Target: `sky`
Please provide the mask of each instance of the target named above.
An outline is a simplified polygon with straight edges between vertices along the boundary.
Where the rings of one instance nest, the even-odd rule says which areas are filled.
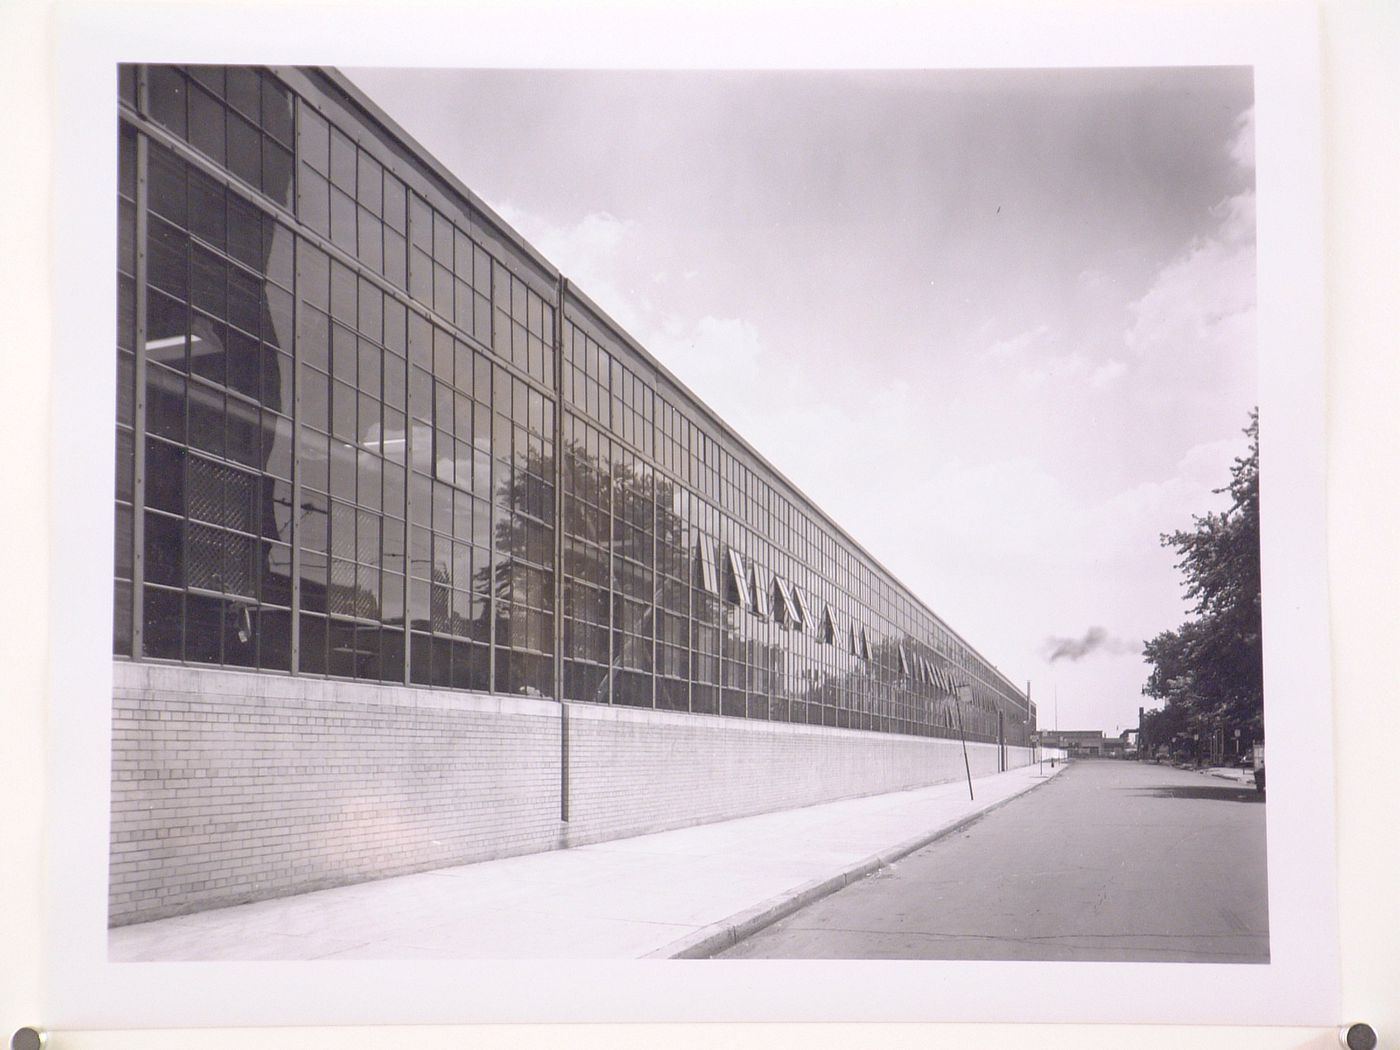
[[[755,72],[346,69],[366,93],[1013,682],[1030,688],[1042,728],[1122,730],[1136,725],[1146,675],[1142,642],[1190,617],[1174,555],[1159,537],[1229,503],[1221,494],[1256,399],[1253,79],[1246,68]]]

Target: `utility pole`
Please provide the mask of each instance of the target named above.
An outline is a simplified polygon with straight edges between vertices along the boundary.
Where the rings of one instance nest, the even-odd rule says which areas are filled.
[[[970,770],[961,706],[961,691],[970,687],[960,683],[954,691],[955,707],[958,718],[958,726],[961,740],[969,791],[970,800],[975,801]]]

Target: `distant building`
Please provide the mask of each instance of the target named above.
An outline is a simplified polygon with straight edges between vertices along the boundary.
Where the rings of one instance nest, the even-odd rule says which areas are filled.
[[[1119,739],[1106,740],[1102,730],[1064,731],[1040,731],[1040,742],[1042,747],[1061,748],[1071,755],[1088,755],[1099,756],[1108,753],[1111,747],[1121,749],[1122,743]]]

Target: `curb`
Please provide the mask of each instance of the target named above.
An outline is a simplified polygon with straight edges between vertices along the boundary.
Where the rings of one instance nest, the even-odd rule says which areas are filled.
[[[1252,782],[1243,777],[1226,772],[1218,772],[1204,771],[1214,778],[1225,780],[1235,783],[1248,786],[1252,786]]]
[[[729,948],[764,928],[872,873],[948,835],[961,830],[991,812],[1043,785],[1058,775],[1058,771],[1041,780],[1033,781],[1024,789],[954,821],[863,859],[830,877],[814,880],[792,890],[777,895],[752,908],[701,928],[641,957],[647,959],[703,959]]]

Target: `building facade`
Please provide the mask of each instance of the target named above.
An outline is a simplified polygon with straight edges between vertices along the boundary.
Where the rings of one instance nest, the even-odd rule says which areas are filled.
[[[1116,748],[1121,752],[1122,741],[1114,739],[1106,739],[1102,730],[1069,731],[1046,730],[1038,734],[1042,747],[1061,749],[1071,756],[1080,755],[1103,755]]]
[[[112,921],[119,922],[347,881],[951,777],[951,743],[965,737],[984,772],[1022,763],[1036,710],[1017,689],[336,71],[294,68],[128,66],[120,68]],[[337,833],[313,800],[358,794],[363,803]],[[262,833],[305,844],[270,862]],[[412,820],[383,816],[401,802]]]

